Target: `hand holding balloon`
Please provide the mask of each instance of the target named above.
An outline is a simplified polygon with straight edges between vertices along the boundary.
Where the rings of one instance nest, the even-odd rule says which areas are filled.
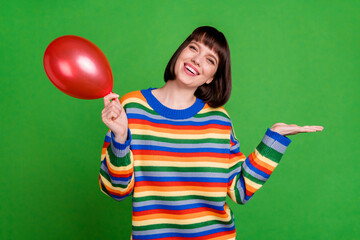
[[[115,140],[120,143],[125,143],[125,142],[127,138],[128,124],[128,120],[125,111],[120,103],[119,99],[119,95],[118,95],[114,93],[110,93],[104,97],[104,108],[102,111],[102,120],[105,124],[113,133],[115,137]],[[111,101],[109,100],[114,99]]]

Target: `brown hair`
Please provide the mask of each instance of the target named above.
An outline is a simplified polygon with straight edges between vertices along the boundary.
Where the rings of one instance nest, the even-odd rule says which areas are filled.
[[[187,47],[190,42],[194,40],[202,43],[218,54],[219,58],[219,62],[217,70],[211,83],[199,86],[195,92],[195,96],[201,99],[210,106],[215,108],[224,105],[229,99],[231,92],[231,73],[230,52],[228,44],[224,34],[213,27],[207,26],[203,26],[195,29],[179,47],[169,61],[165,70],[164,77],[165,83],[169,80],[174,80],[176,76],[174,70],[175,64],[182,50]]]

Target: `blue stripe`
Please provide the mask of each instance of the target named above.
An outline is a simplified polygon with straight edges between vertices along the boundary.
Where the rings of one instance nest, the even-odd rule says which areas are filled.
[[[197,204],[178,205],[177,206],[169,205],[162,205],[158,204],[154,205],[150,205],[141,207],[133,207],[133,211],[135,212],[139,212],[144,211],[156,209],[175,210],[183,210],[199,208],[203,207],[210,208],[215,210],[219,210],[219,211],[223,210],[223,207],[221,206],[213,206],[213,205],[197,203]]]
[[[237,148],[230,151],[231,154],[235,154],[240,152],[240,148]]]
[[[160,238],[171,237],[180,237],[185,238],[200,237],[221,232],[226,232],[231,231],[235,229],[235,226],[234,226],[230,228],[223,228],[213,229],[201,232],[195,233],[179,233],[175,232],[171,233],[153,234],[149,235],[133,235],[133,240],[147,240]]]
[[[123,196],[120,196],[114,195],[110,193],[108,193],[110,197],[111,197],[117,201],[120,201],[124,199],[133,193],[131,191],[130,193]]]
[[[287,146],[291,143],[291,140],[285,136],[282,135],[277,132],[270,130],[270,128],[267,128],[267,130],[265,134],[270,137],[284,145]]]
[[[176,153],[220,153],[229,154],[228,149],[224,148],[220,149],[214,148],[175,148],[167,147],[152,145],[131,145],[131,150],[153,150],[169,152]]]
[[[231,123],[223,121],[217,120],[210,120],[201,122],[189,121],[183,121],[179,122],[166,120],[153,119],[147,116],[133,113],[128,113],[127,115],[128,119],[136,119],[147,120],[153,123],[165,124],[169,124],[175,126],[205,126],[209,124],[216,124],[224,126],[231,126]]]
[[[253,166],[250,162],[249,158],[247,157],[245,161],[247,166],[248,166],[249,169],[258,174],[268,179],[271,176]]]
[[[178,182],[176,181],[185,182],[200,182],[219,183],[228,183],[227,178],[216,178],[192,177],[156,177],[146,176],[142,176],[140,177],[135,177],[135,181],[137,182],[144,181],[163,182]]]
[[[105,159],[102,162],[102,163],[105,167],[107,170],[108,175],[111,179],[112,180],[125,181],[129,181],[132,177],[133,176],[125,177],[116,177],[111,175],[108,169],[107,163]]]

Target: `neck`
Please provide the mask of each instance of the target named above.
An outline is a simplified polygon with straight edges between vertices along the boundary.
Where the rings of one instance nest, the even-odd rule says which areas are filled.
[[[174,109],[185,109],[191,106],[195,103],[196,99],[195,95],[194,94],[196,89],[192,89],[186,88],[177,83],[178,82],[174,80],[170,80],[166,82],[166,83],[162,88],[156,89],[152,91],[153,95],[164,105],[169,108]]]

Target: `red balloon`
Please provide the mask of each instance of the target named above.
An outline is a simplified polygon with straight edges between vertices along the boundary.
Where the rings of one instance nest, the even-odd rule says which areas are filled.
[[[113,78],[111,68],[109,63],[103,52],[94,44],[88,40],[79,36],[67,35],[55,39],[50,43],[45,52],[43,62],[46,74],[52,83],[60,90],[66,94],[76,98],[85,99],[95,99],[103,97],[112,91],[113,85]]]

